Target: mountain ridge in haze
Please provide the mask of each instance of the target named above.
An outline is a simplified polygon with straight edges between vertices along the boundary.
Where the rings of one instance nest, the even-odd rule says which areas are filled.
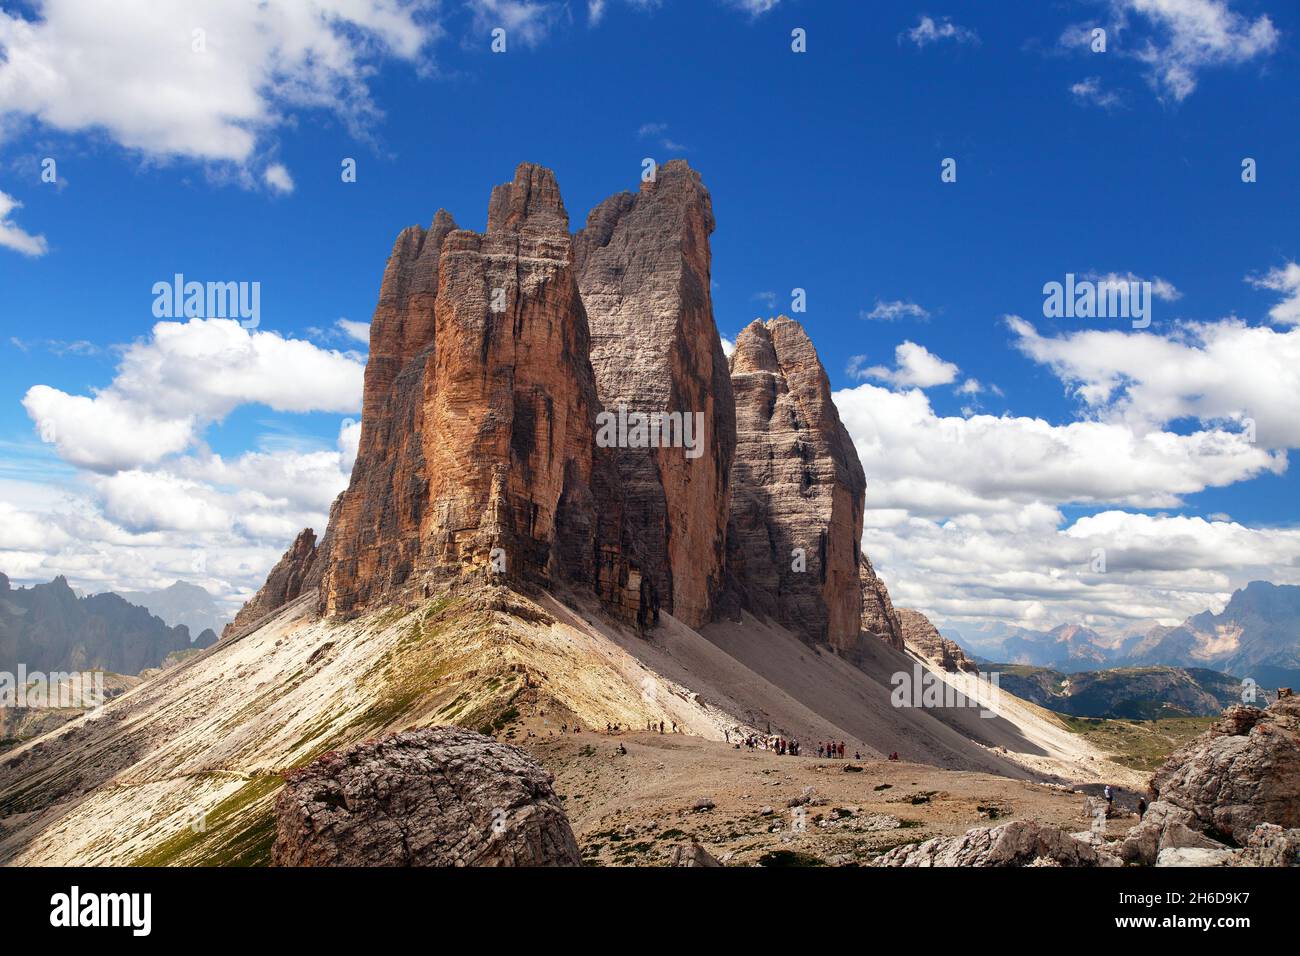
[[[1109,639],[1081,625],[1062,625],[1045,632],[995,622],[985,627],[944,627],[943,634],[984,660],[1051,668],[1071,672],[1120,667],[1161,666],[1210,669],[1242,679],[1251,678],[1264,687],[1293,686],[1300,682],[1300,587],[1256,580],[1235,591],[1221,612],[1204,611],[1173,627],[1156,626],[1144,633]]]
[[[216,642],[216,635],[208,629],[193,639],[185,625],[170,626],[144,607],[132,604],[114,592],[78,597],[64,576],[57,576],[53,581],[28,588],[12,588],[6,575],[0,572],[0,671],[16,673],[20,664],[29,672],[71,671],[100,669],[127,675],[137,675],[143,670],[159,666],[174,652],[207,647]]]

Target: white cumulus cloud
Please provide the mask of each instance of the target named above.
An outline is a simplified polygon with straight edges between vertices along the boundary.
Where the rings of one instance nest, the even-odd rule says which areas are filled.
[[[187,322],[158,322],[151,339],[128,346],[110,385],[91,396],[71,395],[43,384],[30,388],[22,402],[43,440],[55,445],[61,457],[72,464],[96,470],[118,470],[156,462],[191,445],[203,425],[220,420],[242,404],[262,404],[281,412],[355,412],[359,408],[364,366],[359,358],[265,331],[246,329],[233,320],[192,319]]]
[[[11,215],[15,210],[21,208],[22,204],[4,192],[0,192],[0,246],[10,249],[30,257],[40,257],[48,251],[48,245],[44,235],[33,235],[23,230],[12,220]]]
[[[34,0],[30,17],[0,10],[0,113],[31,118],[63,132],[104,131],[121,146],[150,155],[246,164],[253,159],[260,140],[298,109],[328,109],[358,128],[376,114],[367,83],[374,61],[389,56],[413,63],[439,30],[429,15],[437,6],[428,0],[173,0],[163,3],[148,0]]]

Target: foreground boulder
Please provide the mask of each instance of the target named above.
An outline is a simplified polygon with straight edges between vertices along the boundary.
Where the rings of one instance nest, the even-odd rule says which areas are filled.
[[[674,846],[668,865],[672,867],[723,867],[722,863],[714,857],[699,843],[693,843]]]
[[[578,866],[581,862],[580,851],[549,775],[523,751],[460,728],[446,727],[409,731],[324,756],[293,774],[276,800],[277,835],[272,851],[273,866]]]
[[[1247,842],[1246,847],[1237,855],[1232,866],[1300,867],[1300,828],[1285,829],[1274,824],[1261,824],[1255,828]]]
[[[922,843],[896,847],[874,862],[876,866],[891,867],[971,866],[978,867],[1065,866],[1073,867],[1120,866],[1122,862],[1112,855],[1056,828],[1031,821],[1015,821],[993,828],[974,828],[957,837],[931,839]]]
[[[1284,829],[1300,828],[1300,698],[1283,697],[1265,710],[1238,705],[1228,708],[1208,732],[1173,753],[1152,778],[1150,789],[1154,798],[1142,822],[1130,832],[1119,848],[1122,856],[1128,862],[1152,864],[1165,849],[1247,847],[1261,824],[1272,824]]]

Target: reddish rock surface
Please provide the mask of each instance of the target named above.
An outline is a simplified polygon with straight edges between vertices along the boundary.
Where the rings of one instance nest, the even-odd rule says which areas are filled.
[[[736,402],[737,450],[731,476],[731,505],[727,550],[729,574],[743,606],[772,617],[809,640],[822,641],[848,651],[858,642],[864,601],[859,578],[860,544],[866,483],[857,453],[832,401],[828,377],[802,325],[785,317],[752,323],[739,334],[731,361],[731,379]]]
[[[590,364],[587,322],[575,279],[568,220],[553,172],[531,164],[520,164],[513,181],[493,190],[485,234],[460,229],[441,211],[429,230],[408,229],[399,236],[386,272],[372,328],[372,354],[367,373],[360,448],[351,483],[332,518],[330,559],[321,581],[321,610],[330,615],[425,593],[434,580],[498,569],[502,559],[508,575],[548,582],[560,579],[594,581],[602,532],[617,552],[621,530],[617,508],[598,514],[592,488],[593,470],[599,470],[594,440],[596,389]]]
[[[261,619],[299,597],[309,587],[318,559],[318,549],[314,530],[309,528],[302,531],[288,550],[270,572],[265,583],[253,598],[244,605],[233,620],[223,630],[223,639],[247,629]]]
[[[639,194],[619,193],[592,210],[585,228],[575,236],[575,259],[579,286],[591,329],[591,358],[602,408],[616,413],[621,405],[631,413],[703,413],[703,455],[689,459],[682,447],[610,449],[623,489],[627,524],[635,536],[644,571],[660,604],[691,627],[709,620],[723,579],[730,470],[735,448],[735,410],[727,364],[711,309],[709,236],[715,226],[710,198],[697,173],[682,161],[672,161],[657,168],[656,182],[642,184]]]
[[[321,569],[321,609],[328,612],[353,610],[384,594],[398,590],[408,582],[421,550],[421,528],[429,505],[427,467],[418,429],[422,427],[426,374],[434,349],[435,306],[442,242],[457,226],[447,211],[439,210],[428,231],[416,225],[403,230],[396,240],[383,277],[370,332],[370,351],[363,390],[362,431],[350,486],[332,508],[328,536],[340,544]]]

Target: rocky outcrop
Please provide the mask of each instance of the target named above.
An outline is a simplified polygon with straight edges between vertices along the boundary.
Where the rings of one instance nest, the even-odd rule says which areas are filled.
[[[595,449],[596,387],[590,363],[587,318],[578,291],[566,212],[552,171],[521,163],[513,181],[493,190],[485,234],[461,229],[441,210],[428,230],[412,227],[399,236],[386,270],[371,330],[371,357],[366,376],[361,440],[351,482],[331,517],[331,554],[321,577],[320,610],[343,615],[379,603],[419,598],[441,579],[490,573],[547,583],[567,579],[593,583],[601,556],[615,565],[610,588],[631,589],[631,614],[638,612],[643,588],[628,573],[617,484]],[[610,497],[609,507],[598,507],[596,490]]]
[[[943,637],[929,619],[921,612],[907,608],[899,608],[898,613],[901,624],[904,642],[925,658],[943,670],[953,672],[979,673],[977,665],[967,658],[963,650],[954,642]]]
[[[672,867],[723,867],[722,863],[714,857],[699,843],[679,844],[672,851],[668,865]]]
[[[591,356],[601,407],[616,416],[682,416],[676,421],[691,422],[693,451],[682,444],[644,439],[632,427],[607,444],[622,487],[627,521],[635,534],[643,572],[658,603],[690,626],[701,626],[711,617],[723,579],[730,474],[735,448],[735,407],[727,364],[711,309],[709,236],[714,228],[711,200],[697,173],[681,160],[660,165],[652,182],[643,183],[638,194],[620,193],[598,205],[573,241],[578,283],[591,331]],[[598,510],[614,503],[601,495]]]
[[[1107,852],[1056,828],[1030,821],[1014,821],[994,828],[975,828],[958,837],[935,838],[919,844],[908,844],[894,848],[875,861],[874,865],[884,867],[915,867],[958,866],[981,867],[1061,866],[1078,867],[1111,867],[1123,865],[1120,860]]]
[[[861,629],[866,639],[877,639],[900,651],[905,650],[902,624],[885,584],[877,575],[864,551],[860,558],[859,573],[861,584]]]
[[[296,599],[303,593],[305,584],[309,581],[318,559],[318,551],[314,529],[307,528],[300,533],[290,548],[272,569],[262,587],[251,600],[245,603],[236,616],[224,629],[222,635],[223,639],[244,631],[258,621]]]
[[[1175,752],[1153,776],[1150,785],[1152,801],[1142,822],[1128,833],[1119,850],[1125,861],[1151,864],[1164,849],[1185,847],[1218,848],[1247,845],[1260,824],[1273,824],[1286,829],[1300,828],[1300,698],[1284,697],[1264,709],[1236,705],[1227,709],[1209,731]]]
[[[272,851],[273,866],[580,866],[580,851],[549,774],[521,750],[457,727],[409,731],[323,756],[292,775],[275,802],[276,836]]]
[[[739,334],[731,360],[731,381],[736,403],[737,443],[731,478],[731,504],[727,543],[728,576],[745,608],[772,617],[809,640],[826,642],[840,649],[851,649],[859,638],[863,601],[859,578],[860,544],[866,482],[856,451],[832,401],[828,377],[802,325],[783,316],[773,320],[753,322]]]
[[[1287,829],[1274,824],[1260,824],[1252,832],[1245,846],[1231,863],[1235,866],[1300,867],[1300,828]]]

